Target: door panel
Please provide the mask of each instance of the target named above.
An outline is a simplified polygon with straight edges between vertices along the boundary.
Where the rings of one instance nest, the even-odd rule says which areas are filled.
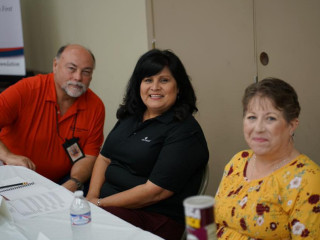
[[[210,153],[210,178],[207,193],[214,196],[222,175],[224,166],[235,153],[247,147],[243,138],[242,129],[242,111],[241,100],[245,87],[254,81],[255,67],[253,32],[253,9],[252,0],[228,0],[204,0],[200,1],[188,0],[155,0],[150,3],[149,11],[153,13],[153,24],[148,24],[154,28],[149,29],[150,37],[150,42],[155,38],[155,47],[163,49],[171,49],[178,55],[184,64],[191,79],[197,95],[199,111],[196,116],[206,136]]]
[[[303,1],[297,0],[269,0],[269,1],[257,0],[255,4],[256,27],[257,51],[257,58],[261,52],[266,52],[269,57],[269,64],[265,66],[258,62],[258,75],[260,80],[266,77],[278,77],[288,82],[296,89],[301,106],[300,125],[295,134],[295,144],[298,150],[307,155],[319,164],[320,130],[319,126],[320,120],[320,111],[319,107],[320,101],[320,63],[319,59],[320,53],[320,0],[314,0]]]

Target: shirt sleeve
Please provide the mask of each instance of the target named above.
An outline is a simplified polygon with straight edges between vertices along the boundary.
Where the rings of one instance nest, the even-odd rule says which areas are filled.
[[[105,109],[103,103],[101,103],[99,98],[99,103],[95,104],[95,109],[96,113],[94,119],[90,120],[92,121],[90,125],[91,126],[89,135],[87,140],[83,148],[84,153],[87,155],[98,156],[99,153],[104,139],[103,130],[104,132],[105,111]]]
[[[27,100],[28,95],[23,93],[28,93],[28,89],[27,91],[28,86],[25,81],[21,80],[8,88],[0,94],[0,128],[1,128],[10,124],[18,117],[19,113],[23,107],[23,102],[24,104]]]
[[[296,240],[305,239],[319,239],[320,235],[320,190],[319,186],[320,182],[320,172],[319,168],[307,168],[303,169],[303,166],[298,164],[297,169],[301,168],[301,170],[296,172],[291,178],[286,188],[288,194],[284,203],[286,207],[292,205],[289,214],[289,226],[291,229],[291,239]]]
[[[233,162],[235,158],[235,156],[233,156],[231,160],[225,165],[223,172],[222,177],[219,184],[216,194],[215,198],[219,194],[222,190],[224,193],[225,188],[229,187],[226,185],[225,184],[225,180],[227,176],[231,174],[234,170]],[[221,188],[221,191],[220,190]]]
[[[179,191],[195,174],[203,169],[208,162],[209,154],[205,138],[201,129],[195,120],[195,124],[185,125],[181,123],[181,126],[177,125],[176,129],[171,130],[165,141],[155,165],[149,178],[150,181],[159,186],[168,190],[175,192]]]

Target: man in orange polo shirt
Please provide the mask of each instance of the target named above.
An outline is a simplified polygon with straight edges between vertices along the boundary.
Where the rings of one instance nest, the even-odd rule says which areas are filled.
[[[26,78],[21,80],[4,91],[0,95],[0,159],[7,165],[25,166],[58,183],[64,180],[63,186],[72,191],[82,188],[84,183],[89,180],[95,160],[103,142],[103,130],[105,115],[104,105],[98,96],[88,89],[95,65],[94,55],[87,49],[79,45],[74,44],[61,47],[53,61],[53,73]]]

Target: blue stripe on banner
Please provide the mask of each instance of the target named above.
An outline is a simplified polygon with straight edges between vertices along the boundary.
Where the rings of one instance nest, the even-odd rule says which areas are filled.
[[[0,57],[10,57],[24,55],[24,49],[22,49],[24,48],[10,51],[0,51]]]

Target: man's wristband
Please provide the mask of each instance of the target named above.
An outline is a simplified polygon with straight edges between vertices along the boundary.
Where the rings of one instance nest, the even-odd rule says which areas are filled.
[[[71,177],[70,180],[74,181],[77,185],[77,190],[83,190],[84,186],[83,185],[78,179]]]
[[[99,198],[97,202],[97,206],[101,206],[100,205],[101,198]]]

